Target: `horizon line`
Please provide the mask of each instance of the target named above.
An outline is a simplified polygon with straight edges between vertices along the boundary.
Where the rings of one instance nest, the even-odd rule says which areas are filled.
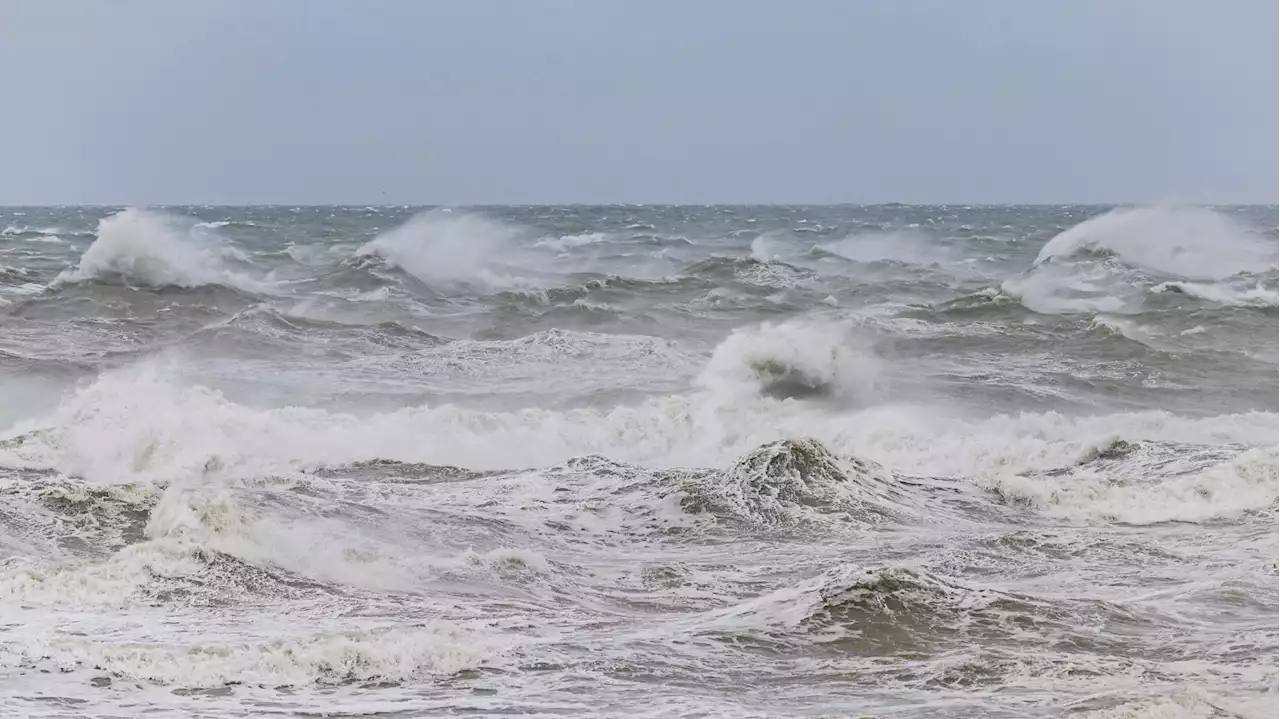
[[[1020,202],[899,202],[895,201],[867,202],[844,201],[840,202],[719,202],[709,203],[687,202],[561,202],[508,203],[498,202],[468,203],[399,203],[346,201],[338,203],[316,202],[287,203],[283,202],[246,203],[190,202],[117,203],[0,203],[2,209],[80,207],[84,208],[215,207],[237,208],[254,207],[272,208],[323,207],[351,208],[359,207],[398,208],[455,208],[464,209],[494,207],[775,207],[1091,207],[1150,207],[1173,206],[1238,207],[1277,207],[1280,202],[1256,202],[1124,201]]]

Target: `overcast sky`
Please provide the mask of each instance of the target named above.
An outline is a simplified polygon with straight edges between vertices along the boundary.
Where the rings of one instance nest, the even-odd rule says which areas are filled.
[[[0,0],[0,204],[355,203],[438,204],[620,202],[1275,202],[1277,195],[1277,4],[1275,0],[922,1],[890,0],[483,1],[182,0]]]

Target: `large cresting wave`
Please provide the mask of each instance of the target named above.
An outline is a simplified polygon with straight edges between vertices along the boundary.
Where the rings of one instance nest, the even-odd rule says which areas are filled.
[[[62,282],[95,281],[114,281],[149,287],[171,286],[189,288],[210,285],[222,285],[252,292],[262,291],[266,285],[234,267],[235,262],[246,262],[243,254],[214,234],[211,228],[199,226],[181,218],[149,210],[129,208],[99,221],[95,240],[82,255],[76,268],[62,273],[57,280]]]
[[[401,225],[380,235],[357,250],[356,255],[360,257],[378,256],[389,266],[403,271],[429,286],[444,288],[470,288],[488,292],[529,286],[531,282],[513,271],[513,258],[521,254],[519,243],[521,228],[497,221],[478,213],[464,213],[438,209],[420,213]]]
[[[1001,292],[1018,299],[1030,310],[1045,313],[1139,312],[1150,295],[1148,290],[1162,281],[1177,280],[1202,281],[1184,294],[1229,306],[1274,306],[1274,300],[1254,295],[1243,299],[1237,286],[1243,279],[1275,272],[1277,253],[1274,241],[1253,233],[1229,217],[1212,209],[1192,207],[1140,207],[1117,209],[1087,220],[1057,235],[1043,247],[1028,272],[1002,283]],[[1259,288],[1260,293],[1274,297],[1275,292]]]

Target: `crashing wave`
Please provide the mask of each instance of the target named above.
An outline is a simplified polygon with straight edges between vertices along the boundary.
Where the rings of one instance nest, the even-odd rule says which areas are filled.
[[[869,400],[874,394],[879,362],[868,343],[849,325],[819,320],[809,321],[798,320],[782,323],[770,323],[736,330],[717,347],[698,380],[699,384],[720,396],[762,395],[778,399],[820,397],[861,402]]]
[[[896,471],[925,476],[964,476],[986,481],[1005,475],[1050,470],[1076,462],[1085,446],[1120,435],[1130,441],[1153,440],[1191,444],[1233,444],[1263,448],[1275,446],[1276,413],[1256,412],[1196,418],[1155,411],[1071,417],[1049,412],[990,417],[984,420],[954,419],[905,407],[873,405],[833,416],[806,403],[763,400],[754,374],[743,361],[743,351],[757,346],[753,332],[745,341],[728,338],[706,366],[702,392],[651,398],[637,404],[603,409],[485,411],[449,406],[416,406],[361,417],[305,407],[263,409],[240,405],[207,388],[182,384],[163,364],[149,363],[105,373],[67,397],[53,414],[0,432],[0,466],[18,469],[51,470],[105,484],[199,479],[211,471],[235,477],[270,476],[304,467],[351,463],[373,458],[494,469],[553,465],[575,455],[600,454],[653,467],[722,467],[755,448],[784,436],[815,438],[837,453],[866,456]]]
[[[1275,243],[1263,241],[1225,216],[1206,208],[1120,208],[1081,223],[1052,238],[1041,250],[1029,271],[1005,281],[1000,289],[1034,311],[1053,314],[1086,313],[1133,313],[1141,310],[1152,275],[1195,280],[1221,280],[1243,273],[1266,273],[1276,266]]]
[[[517,241],[523,232],[520,228],[493,220],[478,213],[457,213],[441,210],[433,210],[418,214],[400,226],[382,234],[356,250],[355,258],[379,258],[390,267],[400,269],[429,286],[444,287],[469,287],[488,292],[536,286],[529,277],[514,274],[510,262],[518,252]]]
[[[119,281],[151,287],[171,286],[189,288],[210,285],[222,285],[250,292],[264,292],[266,285],[244,273],[232,269],[232,261],[244,261],[244,254],[205,231],[189,225],[183,219],[132,207],[99,221],[96,238],[80,258],[78,266],[59,275],[58,282]]]
[[[1086,221],[1056,236],[1042,248],[1035,261],[1036,266],[1075,257],[1117,257],[1126,264],[1162,274],[1191,279],[1222,279],[1238,273],[1264,271],[1275,264],[1275,248],[1273,242],[1261,242],[1228,217],[1205,208],[1140,207],[1114,210]]]

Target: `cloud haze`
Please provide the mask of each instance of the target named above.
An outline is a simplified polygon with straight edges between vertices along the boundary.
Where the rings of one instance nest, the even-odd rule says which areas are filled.
[[[0,4],[0,79],[6,103],[0,114],[0,203],[166,203],[971,202],[1274,202],[1277,194],[1277,7],[1275,1],[989,2],[910,1],[491,2],[285,2],[10,1]]]

